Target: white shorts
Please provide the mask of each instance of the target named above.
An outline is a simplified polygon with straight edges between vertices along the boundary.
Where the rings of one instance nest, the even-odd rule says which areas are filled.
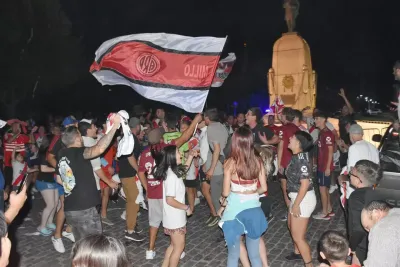
[[[300,217],[305,218],[309,218],[315,209],[317,203],[316,196],[314,190],[312,190],[307,192],[300,204]],[[290,208],[289,206],[289,211],[291,211],[293,205],[298,194],[299,193],[293,193],[293,192],[288,194],[291,201]]]
[[[148,199],[148,214],[149,224],[152,228],[153,227],[159,228],[163,218],[163,199]]]

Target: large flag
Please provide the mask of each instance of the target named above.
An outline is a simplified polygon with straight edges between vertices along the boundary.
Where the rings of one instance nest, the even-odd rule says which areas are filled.
[[[213,80],[225,42],[227,38],[203,37],[189,37],[164,33],[146,33],[142,34],[136,34],[119,37],[104,42],[97,50],[95,60],[89,70],[102,85],[113,85],[120,84],[129,86],[146,98],[174,105],[183,109],[188,112],[202,112],[207,98],[208,92]]]
[[[281,114],[283,110],[283,109],[285,106],[284,107],[284,103],[279,95],[275,98],[275,102],[270,106],[272,107],[270,107],[273,114]]]
[[[218,68],[215,73],[215,76],[213,82],[211,86],[214,87],[221,87],[223,83],[230,73],[236,60],[236,57],[234,53],[229,53],[227,57],[219,61]]]

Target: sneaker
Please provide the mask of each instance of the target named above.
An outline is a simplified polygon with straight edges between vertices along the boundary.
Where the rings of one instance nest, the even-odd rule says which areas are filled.
[[[143,232],[143,230],[139,225],[138,223],[137,223],[134,229],[134,232],[139,234]]]
[[[186,255],[185,251],[184,250],[181,254],[180,259],[182,260]]]
[[[317,214],[312,216],[314,219],[319,220],[330,220],[331,216],[330,218],[329,214],[326,215],[321,212],[317,213]]]
[[[39,231],[40,235],[44,236],[48,236],[52,235],[52,231],[49,229],[45,227],[41,229],[40,228],[36,229]]]
[[[121,216],[121,219],[126,220],[126,211],[125,211],[121,214],[120,218]]]
[[[147,250],[146,253],[146,260],[151,260],[155,258],[156,252],[152,250]]]
[[[72,242],[75,243],[75,239],[73,233],[71,232],[72,233],[64,231],[62,232],[62,236],[68,239]]]
[[[56,229],[56,225],[53,223],[46,225],[46,228],[53,231]]]
[[[211,214],[206,221],[205,224],[207,224],[212,220],[213,216]]]
[[[335,215],[335,213],[333,211],[332,209],[332,211],[328,213],[329,218],[330,217],[334,217]]]
[[[101,219],[102,223],[110,226],[114,225],[114,223],[110,221],[107,217],[103,218],[103,216]]]
[[[209,223],[207,225],[208,227],[212,227],[218,224],[219,220],[219,217],[217,216],[213,216]]]
[[[141,235],[140,234],[135,232],[131,233],[126,232],[125,234],[125,238],[130,240],[140,242],[140,241],[144,241],[145,239],[145,237]]]
[[[53,236],[52,235],[51,239],[54,247],[56,251],[60,253],[64,253],[65,252],[65,248],[63,244],[63,242],[61,238],[56,238]]]
[[[200,199],[199,198],[195,198],[194,205],[195,206],[199,205],[200,203]]]
[[[288,220],[287,215],[284,215],[280,220],[280,221],[285,222]]]
[[[272,222],[271,221],[275,220],[274,219],[274,217],[271,213],[266,219],[267,219],[268,224]]]
[[[329,190],[329,194],[331,194],[336,190],[338,189],[338,185],[332,185],[334,186],[331,185]]]
[[[291,254],[285,257],[286,259],[286,260],[290,261],[297,260],[302,260],[302,258],[300,254],[297,254],[293,252]]]

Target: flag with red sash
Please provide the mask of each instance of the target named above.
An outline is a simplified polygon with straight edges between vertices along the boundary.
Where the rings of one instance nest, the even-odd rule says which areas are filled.
[[[20,184],[27,172],[27,170],[28,166],[26,162],[24,166],[24,167],[20,174],[13,183],[12,185],[14,186],[18,186]]]
[[[163,33],[146,33],[129,35],[115,38],[103,43],[96,52],[95,60],[89,70],[102,85],[128,85],[141,95],[149,99],[177,106],[188,112],[201,112],[205,104],[209,89],[213,81],[226,38],[204,37],[192,37]]]

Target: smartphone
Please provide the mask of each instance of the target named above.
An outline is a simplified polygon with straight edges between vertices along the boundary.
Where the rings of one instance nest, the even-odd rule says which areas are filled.
[[[17,194],[18,194],[22,191],[23,187],[27,184],[28,177],[29,175],[27,172],[24,177],[20,184],[19,189],[18,187]]]

